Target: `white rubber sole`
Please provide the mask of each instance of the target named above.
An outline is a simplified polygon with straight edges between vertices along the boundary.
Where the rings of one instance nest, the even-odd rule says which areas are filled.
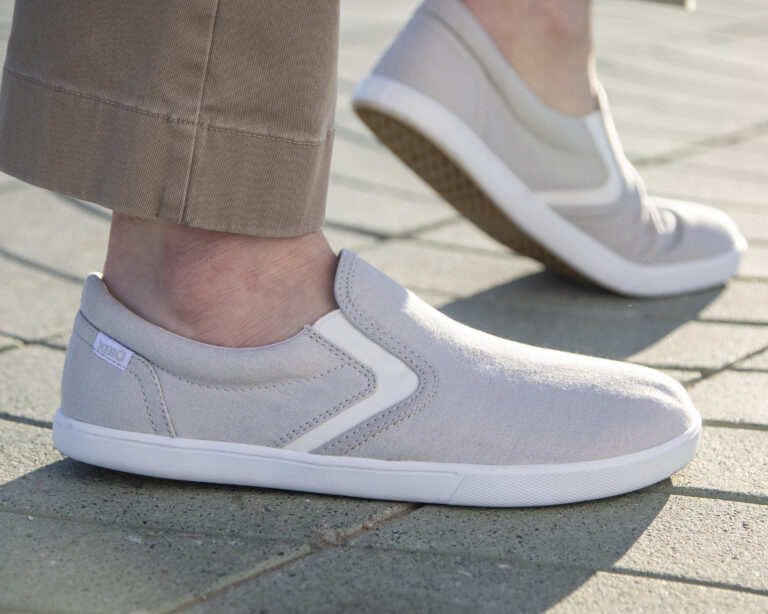
[[[54,417],[53,438],[55,446],[63,453],[79,461],[116,470],[160,478],[263,487],[366,498],[468,506],[515,507],[563,504],[614,496],[642,488],[666,478],[687,464],[696,453],[701,427],[700,420],[685,433],[662,445],[629,455],[595,461],[564,464],[517,466],[482,465],[380,460],[349,457],[327,456],[261,446],[212,441],[172,438],[112,429],[74,420],[59,410]]]
[[[431,98],[401,82],[373,74],[359,84],[352,98],[355,108],[368,108],[387,114],[428,138],[476,183],[508,218],[535,241],[587,278],[615,292],[631,296],[659,297],[711,288],[727,281],[737,270],[746,240],[730,252],[709,259],[692,262],[658,265],[642,265],[627,260],[606,247],[561,217],[525,185],[476,133],[457,116]]]

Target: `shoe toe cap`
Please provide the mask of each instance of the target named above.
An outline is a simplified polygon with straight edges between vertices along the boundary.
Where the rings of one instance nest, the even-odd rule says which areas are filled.
[[[721,255],[744,251],[747,245],[745,239],[732,218],[720,210],[703,204],[666,199],[654,198],[655,202],[663,214],[673,221],[675,232],[678,238],[676,260],[694,260],[717,257]]]
[[[542,415],[540,424],[528,426],[533,432],[540,430],[538,446],[532,448],[532,463],[553,462],[563,463],[592,461],[638,453],[667,443],[699,427],[700,417],[685,389],[675,380],[663,373],[640,366],[599,359],[576,357],[570,369],[561,371],[565,384],[558,387],[550,395],[554,402],[549,412]]]
[[[621,418],[613,421],[613,428],[614,455],[630,454],[664,444],[679,437],[700,424],[700,417],[684,387],[669,376],[658,371],[634,365],[622,365],[625,374],[622,380],[613,382],[613,388],[604,392],[606,397],[604,401],[615,407]]]

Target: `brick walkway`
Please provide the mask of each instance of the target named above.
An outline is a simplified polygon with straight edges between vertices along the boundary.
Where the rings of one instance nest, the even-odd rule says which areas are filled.
[[[598,1],[596,34],[600,69],[628,155],[640,168],[651,192],[706,201],[733,214],[752,245],[739,276],[725,288],[669,300],[631,301],[560,279],[493,242],[460,218],[368,134],[349,109],[350,92],[415,5],[412,0],[344,0],[337,136],[326,229],[335,247],[349,247],[453,317],[490,332],[524,342],[637,362],[666,370],[687,386],[706,420],[702,446],[695,462],[668,481],[620,498],[566,507],[522,510],[480,510],[344,499],[287,492],[166,482],[96,469],[62,458],[50,444],[50,421],[56,408],[63,352],[85,274],[102,264],[109,216],[102,210],[4,178],[0,184],[0,611],[91,612],[121,611],[278,612],[394,611],[571,612],[768,612],[768,204],[768,4],[761,0],[700,0],[698,13],[625,0]],[[4,48],[10,25],[11,2],[0,0],[0,31]]]

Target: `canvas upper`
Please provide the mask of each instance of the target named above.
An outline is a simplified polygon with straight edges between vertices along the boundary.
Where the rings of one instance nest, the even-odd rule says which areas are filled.
[[[218,441],[303,450],[315,454],[393,460],[510,465],[583,462],[635,453],[667,442],[691,429],[699,418],[683,388],[668,376],[643,367],[527,346],[479,332],[451,320],[345,249],[340,256],[334,291],[340,309],[285,341],[249,350],[216,347],[185,339],[144,321],[112,297],[97,274],[88,277],[66,357],[62,390],[62,413],[78,422],[171,438]]]

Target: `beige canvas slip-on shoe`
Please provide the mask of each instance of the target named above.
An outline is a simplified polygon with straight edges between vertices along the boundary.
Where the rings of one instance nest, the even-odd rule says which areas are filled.
[[[353,96],[353,107],[377,137],[453,206],[484,231],[516,251],[539,260],[551,269],[584,279],[621,294],[646,297],[663,296],[700,290],[720,285],[734,275],[747,244],[733,221],[725,213],[704,205],[648,196],[640,177],[625,156],[614,127],[604,92],[599,89],[597,110],[584,116],[565,115],[545,105],[521,80],[471,13],[459,0],[425,0]]]
[[[476,506],[527,506],[560,504],[617,495],[658,482],[682,467],[695,455],[702,423],[685,390],[667,375],[640,366],[532,347],[485,334],[450,320],[346,249],[340,255],[334,291],[339,307],[293,337],[274,345],[244,349],[217,347],[182,338],[141,319],[112,297],[98,275],[88,276],[67,351],[62,384],[62,404],[54,419],[53,438],[57,448],[74,459],[115,470],[172,479],[245,485],[371,498]]]

